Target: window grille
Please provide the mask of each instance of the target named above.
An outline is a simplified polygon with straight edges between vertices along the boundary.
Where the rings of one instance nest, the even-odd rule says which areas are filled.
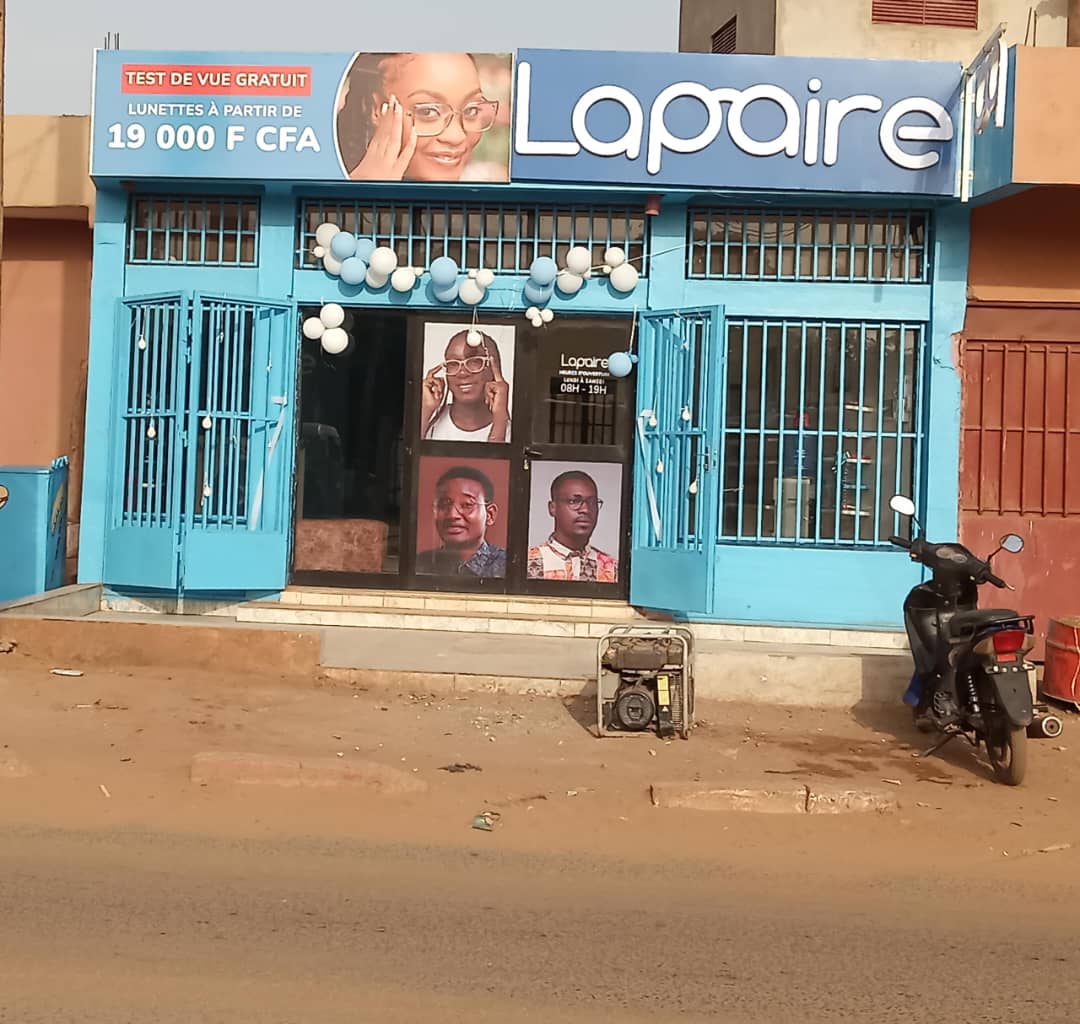
[[[924,25],[973,29],[978,29],[978,0],[872,0],[872,22],[876,24],[884,23]]]
[[[213,197],[180,197],[136,196],[131,199],[128,218],[127,263],[132,264],[171,264],[244,267],[258,265],[259,201],[255,198]]]
[[[928,214],[916,211],[887,211],[739,209],[700,207],[688,211],[688,275],[695,279],[887,283],[926,283],[929,279],[927,232]]]
[[[648,220],[641,209],[600,206],[562,208],[534,205],[483,204],[466,206],[437,203],[408,203],[375,205],[358,202],[302,200],[299,207],[296,262],[297,269],[316,269],[320,264],[311,252],[315,246],[315,231],[319,224],[330,220],[341,228],[395,249],[401,265],[427,267],[439,256],[448,255],[462,267],[472,269],[483,267],[504,274],[526,274],[535,258],[544,254],[560,259],[571,246],[582,246],[591,250],[594,265],[601,265],[606,248],[619,246],[645,276],[648,268]]]
[[[897,492],[915,496],[922,438],[921,389],[924,325],[916,323],[744,319],[728,321],[723,446],[720,455],[723,492],[720,528],[721,541],[828,546],[883,546],[900,527],[887,502]]]
[[[737,16],[731,18],[727,23],[712,35],[711,44],[711,52],[715,54],[731,54],[736,52],[737,36]]]

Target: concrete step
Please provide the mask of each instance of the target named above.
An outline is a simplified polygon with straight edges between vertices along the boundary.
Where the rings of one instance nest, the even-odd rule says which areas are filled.
[[[595,640],[615,626],[671,623],[666,617],[652,618],[621,605],[634,614],[577,618],[559,603],[548,603],[529,613],[520,610],[500,611],[496,605],[470,601],[458,602],[458,609],[401,605],[325,605],[280,600],[250,602],[235,609],[238,622],[282,625],[501,634],[513,636]],[[739,644],[779,644],[825,648],[864,649],[894,652],[907,650],[906,636],[899,632],[754,626],[734,624],[697,622],[688,624],[697,640]],[[504,604],[515,605],[517,601],[504,599]],[[409,599],[395,594],[396,601]]]
[[[417,692],[498,692],[568,697],[591,691],[596,675],[596,641],[592,639],[429,631],[419,644],[413,630],[323,626],[320,659],[324,675],[344,683],[363,686],[382,685]],[[699,639],[695,645],[696,691],[701,698],[815,706],[851,707],[863,702],[898,702],[911,676],[910,657],[905,651],[758,643],[736,643]]]

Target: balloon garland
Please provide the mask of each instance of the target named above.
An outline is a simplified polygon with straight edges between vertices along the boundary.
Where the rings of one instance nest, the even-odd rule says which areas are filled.
[[[567,299],[579,293],[595,272],[606,278],[612,291],[626,296],[634,291],[640,282],[640,271],[618,245],[606,248],[601,265],[593,267],[591,249],[576,245],[568,250],[561,268],[551,256],[538,256],[532,262],[522,291],[527,305],[525,317],[535,329],[551,324],[555,314],[547,305],[557,292]],[[400,266],[396,252],[388,246],[380,246],[371,238],[354,236],[329,221],[317,226],[312,256],[321,261],[323,269],[349,287],[365,286],[375,292],[388,287],[396,293],[407,294],[415,289],[424,272],[423,268]],[[454,259],[445,255],[437,257],[427,269],[433,299],[442,304],[460,303],[473,308],[473,323],[466,340],[470,346],[480,345],[482,338],[477,328],[476,307],[482,303],[496,278],[493,270],[482,268],[468,270],[462,280],[462,270]],[[301,327],[305,337],[320,341],[324,352],[335,355],[345,352],[351,343],[345,324],[345,310],[335,302],[324,305],[319,315],[307,318]],[[632,373],[638,357],[632,353],[636,312],[628,351],[612,353],[607,365],[612,377],[623,378]]]
[[[607,249],[599,266],[593,267],[591,250],[583,246],[574,246],[567,251],[561,268],[551,256],[538,256],[531,264],[522,292],[527,303],[526,318],[537,327],[552,322],[553,314],[545,308],[557,291],[561,297],[569,298],[580,292],[595,271],[607,278],[612,291],[625,295],[635,291],[641,274],[622,248],[614,246]],[[397,253],[388,246],[380,246],[371,238],[354,236],[331,222],[324,222],[316,228],[312,253],[329,275],[339,278],[343,285],[354,287],[365,286],[375,292],[388,288],[399,294],[408,294],[416,288],[425,269],[399,265]],[[485,268],[469,269],[462,280],[462,270],[453,258],[443,255],[435,259],[427,270],[430,277],[432,297],[439,303],[450,304],[457,302],[474,307],[482,303],[495,280],[495,272]]]

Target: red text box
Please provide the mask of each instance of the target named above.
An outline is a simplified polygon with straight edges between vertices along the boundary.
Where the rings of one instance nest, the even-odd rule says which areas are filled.
[[[121,92],[129,93],[171,95],[180,94],[248,96],[311,96],[311,66],[219,65],[130,64],[123,64],[121,71]]]

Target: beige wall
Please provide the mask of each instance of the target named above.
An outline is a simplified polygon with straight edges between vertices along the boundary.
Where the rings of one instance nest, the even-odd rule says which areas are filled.
[[[87,211],[93,211],[94,189],[88,174],[90,126],[89,117],[63,116],[8,115],[4,123],[4,208],[9,216],[25,213],[40,217],[45,210],[54,211],[45,216],[87,217]]]
[[[978,30],[918,26],[874,25],[871,20],[871,0],[777,0],[777,54],[908,59],[954,60],[966,65],[975,58],[983,44],[1001,22],[1007,23],[1007,39],[1010,44],[1024,43],[1029,9],[1035,7],[1039,14],[1038,46],[1064,46],[1066,39],[1066,0],[980,0]]]
[[[0,465],[48,465],[56,456],[67,455],[70,462],[69,492],[68,579],[73,578],[77,547],[84,426],[92,243],[93,188],[88,175],[89,118],[10,116],[4,122],[4,226],[0,299]]]
[[[972,216],[968,295],[970,300],[1002,302],[1080,302],[1080,258],[1076,242],[1080,235],[1080,187],[1041,187],[974,209]]]
[[[775,0],[680,0],[679,49],[684,52],[711,52],[712,35],[733,18],[737,17],[736,34],[736,50],[740,53],[772,54],[775,46]]]
[[[1044,49],[1040,48],[1018,48],[1016,56],[1016,84],[1013,180],[1017,182],[1055,184],[1080,183],[1080,68],[1080,48]]]

